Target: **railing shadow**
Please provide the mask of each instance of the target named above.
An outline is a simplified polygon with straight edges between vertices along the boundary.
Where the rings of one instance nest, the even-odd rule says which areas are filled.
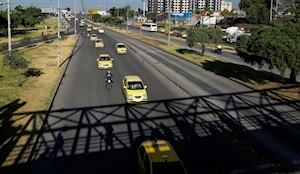
[[[0,169],[0,173],[99,173],[137,173],[136,159],[134,145],[136,137],[147,136],[161,137],[169,140],[176,150],[189,173],[275,173],[279,171],[292,172],[297,171],[297,163],[300,154],[296,145],[292,146],[293,142],[299,143],[300,101],[289,101],[283,98],[275,99],[268,97],[266,93],[271,93],[279,89],[262,90],[174,99],[151,101],[147,104],[139,105],[118,104],[112,105],[57,109],[53,108],[50,112],[44,111],[14,113],[19,108],[25,104],[16,101],[0,109],[1,117],[1,150],[0,155],[2,167]],[[281,156],[269,149],[273,142],[272,138],[276,140],[278,144],[294,153],[290,161],[283,162]],[[23,119],[27,120],[23,126],[15,126],[12,122]],[[46,114],[41,131],[38,132],[38,121]],[[24,135],[28,141],[18,142]],[[248,149],[254,149],[259,153],[255,154]],[[264,156],[267,161],[261,159],[257,154]],[[2,135],[4,128],[8,134]],[[286,134],[278,135],[278,130]],[[268,162],[275,162],[275,167]],[[8,165],[3,166],[5,160]],[[288,135],[288,141],[284,135]]]

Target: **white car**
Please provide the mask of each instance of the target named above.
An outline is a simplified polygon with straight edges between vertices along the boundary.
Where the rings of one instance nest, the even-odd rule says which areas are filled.
[[[99,27],[98,32],[100,33],[104,33],[104,29]]]

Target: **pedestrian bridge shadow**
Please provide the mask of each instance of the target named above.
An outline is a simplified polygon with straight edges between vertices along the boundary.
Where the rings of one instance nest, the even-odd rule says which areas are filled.
[[[26,141],[19,142],[5,154],[10,154],[6,159],[11,165],[2,165],[0,173],[111,173],[137,173],[135,141],[137,137],[151,136],[168,140],[175,149],[189,173],[265,173],[294,172],[298,170],[299,153],[300,139],[299,133],[300,127],[300,101],[288,101],[280,96],[275,91],[280,89],[269,89],[267,90],[250,91],[174,99],[152,101],[147,104],[137,105],[122,104],[76,108],[63,108],[56,110],[19,113],[12,113],[8,119],[28,119],[27,123],[17,130],[27,130],[26,126],[35,127],[31,132],[14,131],[5,141],[1,141],[1,147],[5,146],[6,142],[21,135],[26,137]],[[40,132],[35,118],[45,117]],[[282,151],[274,152],[272,147],[275,141]],[[269,97],[266,93],[272,93],[278,95],[278,99]],[[283,158],[282,156],[283,150],[287,155],[294,154]],[[2,111],[1,119],[5,116]]]

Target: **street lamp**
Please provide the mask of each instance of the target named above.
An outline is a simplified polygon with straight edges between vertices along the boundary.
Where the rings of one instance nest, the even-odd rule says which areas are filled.
[[[57,12],[58,16],[58,66],[60,66],[60,39],[61,35],[60,37],[61,23],[61,18],[60,7],[61,9],[60,4],[60,0],[58,0],[58,14]]]
[[[273,0],[271,0],[270,13],[270,23],[272,20],[272,14],[273,4]]]
[[[77,30],[76,25],[76,17],[77,19],[76,14],[76,2],[77,4],[76,0],[75,0],[75,4],[74,15],[75,16],[74,23],[74,35],[76,36],[77,32],[76,28]]]
[[[170,45],[170,36],[171,24],[171,20],[170,7],[171,7],[170,0],[169,0],[168,9],[168,45]]]
[[[1,9],[2,12],[2,8],[3,2],[0,1]]]
[[[129,0],[127,0],[127,29],[126,30],[128,31],[129,17]]]
[[[8,27],[8,51],[10,52],[12,48],[11,47],[11,26],[10,11],[10,0],[7,0],[7,9],[8,7],[7,12]]]

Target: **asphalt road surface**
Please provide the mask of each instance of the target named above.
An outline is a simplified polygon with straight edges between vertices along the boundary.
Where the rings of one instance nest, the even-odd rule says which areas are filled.
[[[137,173],[133,143],[137,136],[151,135],[159,137],[164,137],[172,143],[189,173],[277,173],[278,169],[255,153],[251,152],[248,147],[236,139],[240,137],[257,141],[254,145],[260,143],[266,152],[281,149],[274,156],[279,161],[286,160],[288,164],[299,160],[299,153],[280,133],[298,129],[297,124],[299,115],[295,103],[289,105],[281,100],[270,99],[261,92],[254,91],[232,81],[150,46],[124,36],[105,30],[105,34],[97,35],[104,40],[105,48],[96,49],[93,43],[86,38],[81,38],[76,46],[76,52],[71,59],[67,70],[55,99],[49,115],[48,121],[41,133],[33,153],[32,163],[29,173]],[[131,105],[125,104],[125,100],[121,90],[121,82],[123,77],[130,74],[135,74],[140,76],[148,86],[149,104]],[[105,88],[104,79],[105,71],[97,69],[96,59],[99,53],[109,53],[114,59],[114,68],[112,72],[114,76],[113,88],[109,90]],[[127,55],[116,55],[114,47],[117,42],[124,42],[129,48]],[[276,135],[274,129],[269,128],[275,125],[280,132]],[[292,139],[298,137],[297,133],[289,134]],[[232,128],[235,132],[228,130],[224,122]],[[83,32],[86,28],[80,28]]]
[[[263,65],[261,68],[260,66],[256,64],[252,65],[244,62],[234,51],[228,51],[224,50],[222,54],[215,53],[213,48],[206,48],[206,50],[205,54],[220,58],[221,59],[237,64],[244,65],[252,68],[270,73],[274,73],[276,75],[280,75],[280,72],[275,68],[270,70],[268,65]],[[197,46],[197,45],[192,48],[189,48],[185,42],[179,41],[171,38],[171,44],[177,45],[181,47],[182,48],[197,50],[197,51],[202,52],[202,50],[201,46]],[[167,37],[160,36],[155,34],[152,32],[142,31],[142,35],[146,35],[154,38],[158,40],[160,40],[164,42],[167,42]],[[138,26],[129,25],[129,31],[132,31],[136,33],[140,33],[140,30]],[[285,74],[284,72],[284,77],[289,78],[290,72],[290,70],[286,70]],[[300,75],[297,76],[297,81],[299,81],[300,83]],[[123,25],[124,28],[126,28],[126,25]]]

